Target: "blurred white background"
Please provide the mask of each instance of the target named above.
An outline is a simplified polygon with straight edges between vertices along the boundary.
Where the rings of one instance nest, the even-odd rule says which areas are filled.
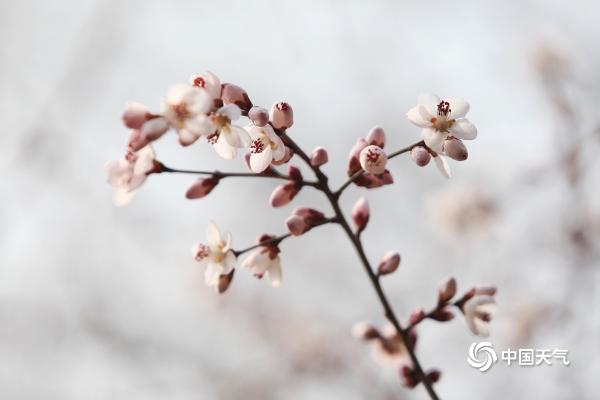
[[[436,387],[443,398],[595,399],[600,388],[596,374],[600,369],[598,274],[598,166],[594,161],[600,97],[599,5],[592,1],[525,0],[516,2],[326,1],[38,1],[0,2],[0,107],[3,124],[0,147],[3,198],[0,217],[0,397],[6,399],[300,399],[427,398],[422,386],[410,392],[400,386],[397,371],[383,369],[371,360],[367,347],[351,338],[350,329],[355,321],[384,322],[379,306],[350,245],[337,227],[324,227],[283,243],[284,283],[278,290],[240,270],[228,294],[220,297],[203,285],[202,272],[190,257],[190,246],[204,238],[205,225],[212,219],[233,234],[235,247],[249,246],[262,232],[281,233],[292,206],[272,211],[267,202],[275,182],[227,179],[206,199],[188,202],[183,195],[194,176],[152,176],[127,208],[113,208],[103,172],[104,161],[121,156],[128,132],[119,121],[125,101],[137,100],[156,109],[168,86],[206,69],[246,89],[255,104],[266,106],[283,99],[294,105],[296,122],[290,134],[308,151],[319,144],[329,149],[330,163],[324,168],[335,184],[344,181],[347,153],[356,139],[377,124],[385,127],[392,150],[417,141],[420,132],[403,117],[421,91],[463,97],[471,103],[470,119],[478,126],[479,138],[469,144],[469,161],[451,164],[456,178],[446,182],[433,167],[418,169],[406,156],[390,163],[397,185],[367,192],[373,215],[364,239],[373,262],[389,249],[399,249],[403,258],[401,269],[384,284],[403,320],[413,308],[433,306],[438,282],[453,274],[463,290],[478,282],[497,284],[499,309],[490,340],[496,347],[569,348],[571,366],[507,367],[500,363],[484,375],[466,364],[467,348],[474,340],[460,315],[448,325],[425,321],[419,331],[418,353],[425,367],[439,367],[444,374]],[[475,233],[451,232],[430,217],[431,207],[443,207],[444,191],[473,187],[494,199],[498,208],[489,225]],[[172,167],[242,169],[242,161],[224,163],[204,144],[182,149],[171,134],[155,146],[159,159]],[[566,179],[559,160],[576,143],[585,173],[574,183]],[[322,198],[306,188],[293,203],[328,210]],[[365,190],[352,188],[342,198],[346,212]]]

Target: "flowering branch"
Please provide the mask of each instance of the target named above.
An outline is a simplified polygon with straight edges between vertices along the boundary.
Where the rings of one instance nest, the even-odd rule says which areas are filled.
[[[382,127],[374,127],[365,138],[359,138],[350,152],[347,172],[349,177],[335,192],[330,186],[328,177],[320,168],[329,161],[327,150],[317,146],[309,156],[287,133],[293,124],[293,109],[285,102],[274,103],[270,111],[254,106],[246,92],[238,86],[221,82],[213,73],[192,75],[188,84],[181,84],[171,87],[160,113],[153,113],[139,103],[128,103],[122,122],[131,130],[127,151],[122,159],[108,163],[106,167],[109,181],[114,190],[114,203],[120,205],[127,203],[151,174],[164,172],[203,175],[185,192],[188,199],[199,199],[209,194],[221,179],[231,177],[271,178],[286,181],[274,189],[270,198],[271,207],[281,207],[290,203],[304,186],[310,186],[323,193],[334,213],[332,218],[315,209],[303,207],[295,208],[285,222],[288,232],[279,236],[261,235],[256,244],[239,250],[233,249],[231,233],[220,231],[212,221],[207,228],[207,241],[193,247],[193,258],[205,267],[205,283],[223,294],[231,285],[239,256],[247,254],[241,265],[258,278],[267,275],[272,286],[280,286],[282,275],[279,244],[291,236],[299,236],[318,226],[333,223],[340,226],[350,241],[381,305],[384,316],[390,323],[391,331],[384,335],[372,326],[360,330],[360,338],[373,341],[386,355],[395,357],[404,353],[408,358],[399,367],[404,385],[410,388],[422,383],[432,400],[439,399],[432,385],[441,377],[438,370],[424,371],[415,352],[417,325],[425,319],[448,321],[455,316],[447,309],[452,305],[460,308],[471,331],[475,334],[485,336],[494,310],[494,288],[474,288],[452,303],[457,283],[451,278],[440,288],[437,306],[427,313],[421,309],[413,313],[407,326],[403,327],[383,289],[382,278],[394,272],[400,265],[400,253],[387,251],[375,269],[367,257],[361,237],[368,224],[370,212],[367,200],[360,197],[351,212],[354,229],[343,213],[339,200],[342,192],[352,184],[370,189],[394,183],[392,174],[386,167],[389,159],[409,152],[416,166],[424,167],[432,159],[444,177],[451,177],[447,157],[461,162],[469,156],[463,141],[476,138],[477,130],[465,117],[470,105],[462,99],[441,100],[436,95],[422,95],[417,106],[407,112],[408,120],[422,129],[420,141],[388,154],[384,150],[386,136]],[[201,138],[205,139],[223,159],[235,159],[239,149],[246,150],[246,163],[252,172],[230,172],[178,169],[168,167],[156,160],[151,144],[170,129],[176,130],[181,146],[190,146]],[[315,175],[317,181],[305,180],[298,168],[290,164],[286,175],[274,168],[288,162],[297,155]],[[236,125],[234,121],[243,116],[251,121],[244,127]]]

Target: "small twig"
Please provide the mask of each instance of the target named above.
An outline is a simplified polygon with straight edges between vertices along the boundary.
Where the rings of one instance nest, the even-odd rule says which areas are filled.
[[[247,252],[255,249],[262,246],[277,245],[284,240],[292,236],[291,232],[281,235],[262,242],[248,247],[240,250],[232,250],[233,254],[237,257]],[[337,217],[331,217],[333,218],[328,218],[318,223],[314,224],[311,228],[312,229],[319,226],[325,225],[331,223],[337,223]]]
[[[218,179],[233,177],[263,178],[268,178],[286,180],[295,180],[287,174],[282,174],[274,169],[270,169],[268,173],[237,172],[222,172],[217,170],[211,171],[199,170],[177,169],[169,167],[163,164],[162,163],[160,169],[155,173],[181,173],[186,174],[207,175],[212,176]],[[299,183],[304,186],[316,186],[318,182],[302,180]]]
[[[456,307],[460,309],[462,305],[468,298],[472,297],[472,293],[467,292],[457,300],[453,302],[449,302],[439,303],[432,309],[424,314],[423,318],[409,324],[403,329],[407,332],[414,328],[422,322],[427,319],[431,319],[434,315],[442,310],[447,307]]]

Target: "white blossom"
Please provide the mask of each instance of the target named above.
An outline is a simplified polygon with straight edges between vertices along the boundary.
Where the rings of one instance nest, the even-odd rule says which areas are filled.
[[[271,246],[261,246],[249,254],[243,262],[242,265],[247,268],[258,278],[262,278],[265,273],[268,275],[271,286],[276,287],[280,286],[281,282],[282,274],[280,258],[278,254],[278,248]]]
[[[119,160],[109,161],[105,166],[108,182],[113,188],[113,203],[118,206],[126,205],[133,197],[138,189],[145,181],[148,174],[154,167],[155,154],[150,144],[137,151],[128,151],[126,155]]]
[[[205,276],[205,283],[217,289],[220,277],[229,274],[235,268],[236,262],[236,258],[231,248],[231,234],[227,232],[222,235],[215,223],[210,222],[207,229],[207,244],[200,243],[193,248],[193,257],[202,265],[206,265]]]
[[[169,123],[178,133],[180,143],[185,146],[191,145],[200,137],[209,135],[214,129],[210,119],[208,118],[207,113],[212,109],[213,101],[207,92],[192,86],[185,84],[176,84],[169,89],[166,99],[162,102],[162,113]]]
[[[459,98],[446,100],[442,100],[437,96],[433,94],[422,94],[418,99],[418,105],[408,111],[407,116],[410,122],[422,128],[422,138],[427,146],[438,153],[442,153],[442,145],[445,139],[450,135],[458,139],[471,140],[476,138],[477,134],[477,129],[465,116],[469,110],[469,104],[464,100]]]
[[[285,156],[286,152],[284,143],[269,124],[262,127],[257,126],[253,124],[250,124],[245,127],[252,139],[250,147],[251,152],[249,161],[251,170],[256,173],[263,172],[274,161],[281,161]]]
[[[220,108],[209,116],[215,130],[208,138],[209,142],[212,143],[215,150],[220,157],[229,160],[235,158],[238,148],[244,148],[249,146],[250,142],[250,138],[245,129],[237,125],[231,123],[236,120],[241,116],[241,110],[237,105],[231,104],[227,104]]]
[[[463,310],[467,324],[473,334],[483,337],[489,336],[489,323],[496,310],[496,303],[492,295],[482,294],[484,295],[477,295],[466,301],[463,306]]]
[[[222,89],[220,80],[213,72],[207,71],[202,74],[194,74],[190,76],[189,81],[190,84],[195,87],[204,90],[209,95],[212,100],[219,99],[221,96],[221,89]]]

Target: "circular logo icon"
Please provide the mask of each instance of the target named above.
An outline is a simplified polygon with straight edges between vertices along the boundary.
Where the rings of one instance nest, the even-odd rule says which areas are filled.
[[[492,344],[489,342],[481,342],[477,343],[472,343],[469,348],[469,352],[467,360],[468,364],[474,368],[478,368],[481,372],[485,372],[490,369],[493,364],[497,362],[498,358],[496,353],[493,348]]]

